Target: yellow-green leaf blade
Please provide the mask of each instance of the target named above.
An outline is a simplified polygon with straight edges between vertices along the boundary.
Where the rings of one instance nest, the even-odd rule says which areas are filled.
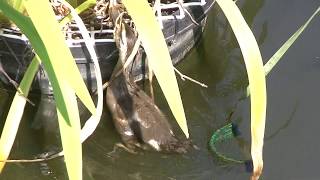
[[[286,41],[276,52],[267,62],[264,66],[265,76],[267,76],[274,67],[281,59],[282,57],[287,51],[294,43],[297,40],[307,27],[315,16],[320,12],[320,7],[317,8],[317,9],[302,26]],[[250,94],[250,90],[248,85],[247,90],[247,94],[245,95],[249,96]]]
[[[4,162],[0,162],[0,172],[1,172],[9,155],[16,136],[21,119],[23,114],[26,101],[27,100],[18,93],[20,92],[16,92],[8,113],[1,135],[0,142],[0,160]],[[27,96],[35,75],[38,70],[39,64],[37,57],[35,57],[30,64],[22,80],[22,82],[19,87],[24,95],[25,96]]]
[[[76,12],[79,14],[84,11],[96,4],[96,0],[86,0],[86,1],[82,3],[82,4],[75,8]],[[69,13],[69,15],[65,17],[61,20],[59,24],[63,27],[64,26],[66,26],[64,25],[72,20],[72,17]]]
[[[64,85],[61,86],[64,94],[69,97],[67,102],[66,100],[66,104],[69,116],[62,115],[59,108],[57,108],[58,119],[60,132],[64,155],[65,160],[69,178],[71,180],[82,180],[82,147],[80,139],[80,130],[81,130],[79,114],[76,97],[72,88],[67,84],[69,82],[64,82]],[[58,107],[60,102],[56,102]],[[70,124],[66,123],[70,121]]]
[[[45,50],[47,54],[44,54],[42,60],[46,70],[48,72],[50,81],[53,87],[54,95],[57,107],[60,131],[61,133],[61,138],[65,156],[65,160],[69,178],[72,180],[82,180],[82,151],[80,139],[80,122],[76,99],[73,89],[77,91],[76,87],[72,86],[77,82],[77,84],[82,84],[81,91],[87,92],[83,95],[86,96],[87,102],[91,103],[91,109],[94,109],[94,105],[79,72],[70,52],[64,41],[64,37],[60,30],[58,23],[56,22],[54,14],[48,1],[29,0],[25,2],[26,9],[42,41],[45,46]],[[42,53],[37,49],[35,50],[38,54]],[[37,45],[36,41],[31,45]],[[76,77],[69,77],[72,75],[76,75]],[[46,27],[50,23],[50,28]],[[74,71],[71,74],[70,71]]]
[[[20,12],[22,13],[24,10],[23,4],[23,0],[9,0],[7,1],[8,3],[9,4],[14,8]]]
[[[93,115],[95,112],[95,107],[87,88],[84,82],[77,66],[75,62],[69,49],[66,45],[65,41],[64,36],[61,31],[60,27],[56,21],[54,14],[49,3],[44,4],[33,0],[30,0],[25,3],[36,3],[33,5],[38,7],[38,9],[34,11],[35,15],[31,15],[29,11],[28,12],[33,22],[36,26],[38,32],[42,39],[44,43],[50,59],[55,59],[48,62],[47,58],[42,58],[39,52],[33,42],[32,44],[38,54],[42,59],[41,59],[49,76],[50,81],[54,89],[55,83],[54,74],[58,75],[59,74],[64,76],[63,79],[67,79],[75,91],[79,98]],[[34,23],[37,17],[37,25]],[[50,28],[48,28],[48,22],[50,22]],[[52,17],[49,20],[48,17]],[[43,31],[43,34],[39,33]],[[52,43],[46,43],[50,41]],[[50,34],[50,36],[47,35]]]
[[[73,70],[79,71],[76,66],[74,62],[71,54],[69,50],[66,50],[64,40],[59,27],[56,24],[55,18],[51,18],[51,24],[50,20],[46,21],[47,19],[40,13],[47,12],[51,12],[51,15],[53,15],[52,9],[47,7],[46,10],[38,7],[41,6],[34,6],[39,8],[39,16],[35,16],[43,20],[43,23],[39,23],[37,28],[41,27],[43,31],[44,30],[48,29],[48,33],[44,35],[48,35],[50,30],[51,35],[46,37],[55,41],[53,48],[47,48],[48,44],[44,44],[44,43],[32,22],[30,18],[23,15],[14,9],[4,1],[0,1],[0,8],[4,14],[10,18],[23,32],[27,36],[36,52],[41,59],[48,74],[49,78],[54,90],[58,93],[61,94],[57,81],[56,75],[58,70],[62,71],[65,75],[65,77],[70,77],[70,81],[77,87],[74,87],[76,93],[87,108],[94,114],[95,110],[94,104],[86,87],[81,77],[80,72],[76,73],[79,76],[73,80],[72,77],[66,75],[66,72]],[[48,50],[52,51],[55,53],[60,51],[62,48],[64,52],[56,55],[61,57],[59,59],[54,61],[50,61],[49,57]],[[52,28],[46,28],[49,23]],[[55,69],[54,70],[53,66],[60,67]],[[65,62],[68,63],[65,67]],[[73,64],[70,65],[71,61]],[[60,97],[56,97],[59,98],[63,101]],[[83,88],[78,88],[80,86]],[[58,37],[57,39],[54,37]],[[65,114],[64,112],[61,113]]]
[[[265,77],[261,55],[256,41],[252,32],[245,21],[239,9],[232,0],[217,0],[217,2],[221,8],[228,20],[233,30],[241,49],[244,58],[248,76],[250,88],[251,98],[251,152],[254,168],[252,179],[258,179],[262,171],[263,165],[263,160],[262,153],[263,149],[264,137],[266,109],[266,88]]]
[[[291,46],[305,29],[309,24],[314,17],[320,12],[320,7],[317,8],[317,9],[305,23],[281,46],[278,50],[268,61],[264,66],[265,72],[266,77],[268,74],[272,69],[279,61],[281,58]]]
[[[147,55],[150,62],[151,68],[153,70],[161,88],[175,118],[180,127],[186,136],[189,137],[188,129],[186,119],[178,86],[169,52],[159,25],[157,22],[153,12],[147,1],[143,0],[123,0],[123,2],[126,7],[129,14],[132,18],[136,26],[143,45]]]

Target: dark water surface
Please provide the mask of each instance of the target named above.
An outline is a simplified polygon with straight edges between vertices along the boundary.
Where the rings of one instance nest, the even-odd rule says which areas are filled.
[[[130,154],[120,148],[111,154],[114,144],[120,141],[112,125],[110,116],[106,110],[96,133],[83,144],[83,172],[85,180],[98,180],[111,179],[118,180],[127,179],[131,180],[158,179],[170,180],[177,179],[212,180],[210,179],[226,180],[249,179],[250,173],[246,172],[244,164],[228,164],[216,158],[208,149],[208,145],[212,132],[226,124],[230,113],[235,112],[230,120],[238,125],[241,132],[240,140],[227,142],[218,149],[236,158],[247,159],[249,155],[250,135],[249,99],[243,97],[247,83],[246,73],[239,49],[230,29],[216,4],[210,14],[204,36],[198,45],[178,68],[184,73],[208,85],[208,89],[189,82],[179,81],[181,91],[192,140],[199,150],[192,150],[184,155],[166,154],[151,152],[141,152],[137,155]],[[310,25],[270,74],[267,79],[268,102],[265,147],[264,152],[264,171],[261,179],[276,180],[314,180],[319,179],[320,145],[318,138],[320,121],[319,117],[320,87],[319,83],[320,71],[320,17],[318,16]],[[320,4],[320,0],[238,0],[248,23],[252,28],[258,40],[263,59],[267,60],[306,20]],[[36,117],[37,107],[27,107],[10,159],[31,158],[45,151],[53,150],[59,145],[57,132],[51,131],[57,125],[46,118],[51,123],[42,125]],[[0,179],[17,179],[32,180],[36,179],[61,180],[67,179],[63,160],[60,158],[44,163],[23,164],[19,163],[13,164],[8,163]],[[4,122],[12,97],[2,90],[0,94],[1,116]],[[170,114],[167,106],[158,87],[156,97],[160,107]],[[44,111],[49,116],[54,116],[51,109]],[[176,127],[174,121],[170,115],[172,124]],[[34,97],[35,101],[39,101],[39,97]]]

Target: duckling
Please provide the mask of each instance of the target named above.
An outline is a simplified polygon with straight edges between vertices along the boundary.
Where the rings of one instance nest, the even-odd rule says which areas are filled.
[[[112,75],[111,79],[114,79],[110,83],[106,93],[106,102],[112,115],[115,127],[126,147],[133,149],[136,147],[144,147],[145,144],[149,145],[153,150],[159,151],[185,153],[189,145],[189,141],[180,141],[176,138],[166,116],[161,111],[153,102],[151,98],[139,87],[135,83],[130,76],[130,72],[126,70],[122,71],[119,75],[118,71],[119,67],[124,64],[126,60],[132,51],[132,47],[137,38],[132,27],[120,21],[120,24],[116,24],[115,35],[114,33],[116,44],[119,50],[119,58],[118,63]]]
[[[132,81],[127,81],[124,74],[121,74],[113,80],[107,90],[106,96],[107,104],[112,115],[115,126],[124,143],[128,148],[143,147],[142,144],[147,144],[157,151],[175,152],[182,153],[186,152],[188,145],[188,141],[181,142],[176,138],[166,117],[160,109],[155,105],[150,97]]]

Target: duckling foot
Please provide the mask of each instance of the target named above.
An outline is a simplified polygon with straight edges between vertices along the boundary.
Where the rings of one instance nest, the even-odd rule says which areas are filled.
[[[129,153],[133,154],[137,154],[139,153],[135,151],[134,148],[129,147],[131,146],[128,147],[122,143],[116,143],[114,146],[112,151],[107,154],[111,156],[113,155],[111,154],[114,154],[117,150],[117,149],[121,148],[128,152]]]

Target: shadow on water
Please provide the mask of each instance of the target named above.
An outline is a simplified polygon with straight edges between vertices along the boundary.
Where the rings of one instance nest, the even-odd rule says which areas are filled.
[[[120,179],[144,180],[153,179],[189,179],[200,180],[217,179],[221,180],[238,179],[249,179],[250,173],[246,172],[244,165],[227,164],[220,161],[208,150],[208,143],[213,131],[225,125],[230,114],[234,111],[234,117],[230,120],[238,125],[241,133],[239,138],[218,147],[219,151],[239,159],[249,157],[250,127],[250,103],[248,98],[240,100],[243,96],[247,85],[247,80],[245,68],[239,48],[230,28],[216,4],[210,14],[204,34],[201,40],[188,56],[177,68],[185,74],[207,84],[209,88],[203,88],[190,82],[179,81],[180,88],[192,140],[199,150],[192,150],[186,154],[182,155],[140,151],[136,156],[121,149],[112,152],[114,144],[121,141],[113,127],[111,117],[105,109],[102,120],[95,133],[83,145],[83,171],[85,180]],[[264,153],[265,165],[263,179],[318,179],[317,169],[320,156],[315,155],[320,152],[320,146],[316,138],[319,130],[319,94],[320,88],[318,84],[320,55],[318,45],[320,41],[319,30],[319,18],[317,18],[303,36],[292,48],[267,79],[268,91],[268,106],[266,132],[266,139]],[[311,14],[320,2],[315,0],[287,0],[281,1],[273,0],[267,1],[239,0],[238,2],[244,15],[258,40],[264,61],[271,56],[275,51]],[[59,134],[54,130],[57,126],[52,100],[35,96],[31,98],[39,105],[33,107],[28,104],[10,158],[14,159],[25,158],[32,158],[46,151],[55,151],[60,148]],[[62,157],[42,164],[37,163],[27,164],[16,163],[7,165],[0,179],[19,179],[32,180],[36,179],[61,180],[67,179]],[[2,119],[2,127],[13,95],[3,90],[0,93],[0,115]],[[180,132],[156,83],[156,101],[169,117],[176,131]],[[82,112],[81,119],[85,119],[90,115]],[[42,108],[44,113],[39,115],[37,111]],[[44,125],[41,120],[50,121]]]

